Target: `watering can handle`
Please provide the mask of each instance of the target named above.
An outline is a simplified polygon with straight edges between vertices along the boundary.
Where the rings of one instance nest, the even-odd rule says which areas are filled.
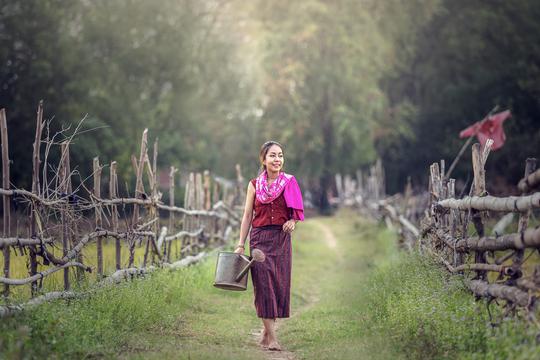
[[[255,259],[251,259],[249,263],[245,266],[237,276],[235,279],[235,282],[237,282],[247,273],[249,269],[253,264],[255,261]]]

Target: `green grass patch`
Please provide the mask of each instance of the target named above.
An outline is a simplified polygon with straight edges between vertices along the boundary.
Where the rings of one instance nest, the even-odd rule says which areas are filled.
[[[365,323],[367,331],[387,339],[396,352],[407,358],[438,359],[442,358],[479,359],[528,359],[540,357],[540,352],[535,339],[538,329],[517,318],[504,320],[496,326],[492,327],[484,300],[477,302],[466,288],[461,278],[450,275],[438,265],[418,255],[402,254],[395,262],[385,265],[373,272],[368,281],[362,285],[363,291],[361,300],[365,305]],[[500,319],[501,309],[494,304],[491,308],[494,320]]]
[[[361,219],[353,211],[342,211],[335,217],[313,219],[299,225],[293,237],[293,277],[291,293],[291,318],[279,322],[278,334],[282,345],[298,359],[495,359],[503,358],[522,359],[540,358],[540,351],[536,343],[537,329],[518,320],[505,320],[495,328],[491,326],[484,302],[477,302],[465,288],[459,277],[452,277],[438,265],[416,255],[397,251],[395,234],[372,223]],[[69,301],[57,301],[0,321],[0,358],[99,358],[154,359],[262,359],[266,356],[259,350],[251,333],[262,326],[254,311],[252,287],[246,292],[230,292],[212,288],[216,257],[212,257],[195,266],[172,272],[164,270],[153,273],[146,279],[139,279],[99,290],[87,297]],[[497,317],[501,310],[494,304],[491,309]]]
[[[94,241],[85,246],[82,251],[83,263],[93,269],[92,273],[84,272],[81,279],[78,282],[77,277],[79,269],[71,267],[69,270],[72,289],[80,290],[85,288],[97,281],[97,243]],[[29,273],[29,258],[27,254],[23,254],[12,250],[10,264],[10,278],[26,278]],[[115,242],[113,238],[103,239],[103,264],[104,274],[110,274],[116,272]],[[61,291],[64,289],[63,277],[63,269],[46,277],[42,282],[43,285],[42,292]],[[26,285],[10,287],[10,296],[9,301],[15,303],[27,301],[30,297],[31,293],[31,284]],[[138,267],[142,267],[146,243],[144,240],[140,245],[135,247],[134,260],[133,266]],[[121,268],[127,268],[129,263],[129,250],[125,241],[123,241],[121,251]],[[179,241],[175,241],[172,246],[172,251],[173,259],[179,259]],[[56,257],[62,258],[62,250],[57,246],[48,248]],[[53,264],[45,266],[39,263],[37,271],[44,271],[50,268]],[[0,255],[0,269],[4,267],[4,259]],[[0,304],[5,303],[4,299],[0,299]],[[41,261],[40,257],[37,261]]]
[[[288,321],[281,330],[282,340],[299,358],[310,359],[494,359],[506,358],[519,359],[540,358],[540,350],[536,342],[537,328],[519,319],[506,319],[495,327],[491,325],[485,302],[476,300],[465,287],[461,278],[449,275],[442,267],[421,256],[397,251],[395,247],[395,235],[387,230],[370,223],[343,215],[320,220],[332,229],[339,241],[333,269],[322,278],[298,275],[297,279],[317,287],[318,301]],[[500,319],[501,309],[495,303],[490,307],[495,319]],[[327,251],[327,258],[333,254]]]
[[[152,274],[146,279],[139,279],[99,290],[87,297],[67,302],[58,301],[43,305],[36,309],[3,320],[0,326],[0,353],[9,358],[44,358],[75,358],[97,357],[112,358],[150,358],[154,355],[161,357],[186,359],[195,357],[213,359],[252,359],[248,341],[238,334],[248,333],[255,325],[248,293],[233,293],[213,288],[214,258],[210,258],[199,265],[172,272],[162,270]]]

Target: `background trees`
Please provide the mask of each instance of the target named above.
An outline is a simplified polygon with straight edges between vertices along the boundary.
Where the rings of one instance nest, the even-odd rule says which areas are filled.
[[[33,140],[35,110],[39,99],[45,99],[45,113],[54,131],[85,118],[84,127],[95,131],[76,138],[72,157],[85,173],[92,157],[99,154],[103,162],[114,159],[127,168],[143,127],[150,127],[160,143],[160,162],[188,169],[208,168],[230,177],[234,163],[241,162],[248,176],[255,176],[258,165],[256,156],[260,143],[270,138],[285,143],[288,169],[297,174],[304,186],[316,191],[319,206],[326,207],[326,193],[331,190],[334,172],[352,172],[379,157],[384,159],[390,192],[400,190],[409,174],[417,184],[424,182],[426,165],[442,157],[451,162],[463,142],[456,137],[460,129],[481,118],[496,105],[513,110],[514,117],[505,124],[509,142],[488,162],[488,172],[496,166],[507,170],[498,184],[513,183],[521,174],[525,156],[540,156],[539,81],[540,5],[531,0],[517,2],[429,0],[300,1],[176,0],[141,0],[95,1],[31,0],[22,2],[0,1],[0,107],[6,107],[10,129],[13,182],[22,187],[30,181],[30,147]],[[455,174],[464,178],[469,167],[464,160]]]

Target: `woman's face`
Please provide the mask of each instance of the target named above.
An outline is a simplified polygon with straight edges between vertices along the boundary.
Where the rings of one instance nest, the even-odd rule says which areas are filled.
[[[262,164],[266,166],[267,171],[276,172],[280,171],[283,167],[284,161],[283,152],[280,146],[273,144],[269,149]]]

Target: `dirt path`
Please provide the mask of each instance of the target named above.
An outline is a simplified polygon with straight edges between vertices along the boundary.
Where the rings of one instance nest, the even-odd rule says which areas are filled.
[[[182,281],[192,272],[194,277],[188,277],[192,283],[182,295],[186,308],[175,315],[176,320],[166,325],[157,324],[155,328],[144,331],[131,338],[117,354],[117,358],[130,359],[189,359],[296,360],[306,357],[306,352],[312,351],[314,344],[324,340],[315,340],[318,335],[314,331],[332,332],[327,316],[313,318],[312,313],[319,313],[319,307],[328,308],[328,292],[335,292],[336,274],[341,274],[350,241],[346,235],[353,232],[349,217],[337,218],[313,218],[300,225],[293,238],[294,256],[293,287],[291,291],[292,310],[290,319],[277,319],[277,331],[283,351],[270,351],[262,349],[259,345],[262,333],[262,323],[254,315],[252,291],[244,292],[226,292],[210,287],[216,266],[212,260],[191,269],[185,274],[178,274],[174,281]],[[311,339],[301,340],[308,333]],[[335,321],[343,322],[343,318],[337,317]],[[306,358],[314,358],[312,353]],[[241,334],[248,335],[242,339]],[[335,272],[327,271],[334,268]]]

